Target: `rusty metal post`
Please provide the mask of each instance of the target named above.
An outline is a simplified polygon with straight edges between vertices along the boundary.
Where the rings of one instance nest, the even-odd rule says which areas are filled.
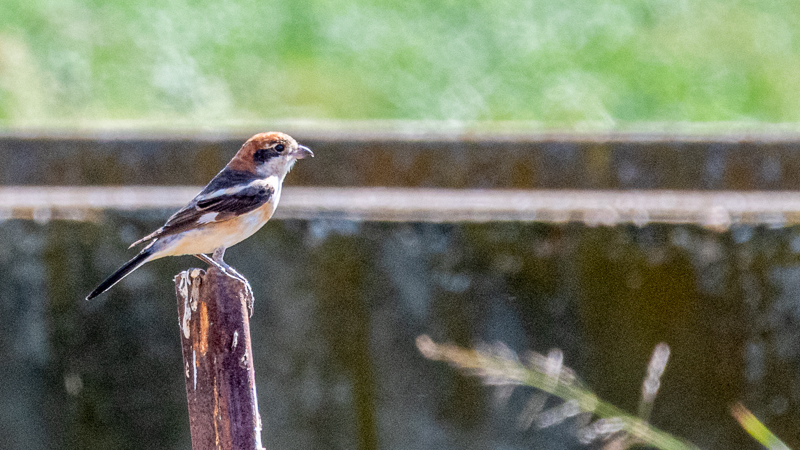
[[[190,425],[193,450],[228,450],[261,449],[261,419],[258,411],[249,324],[248,301],[252,301],[241,283],[212,268],[205,272],[199,269],[191,269],[178,274],[175,278]]]

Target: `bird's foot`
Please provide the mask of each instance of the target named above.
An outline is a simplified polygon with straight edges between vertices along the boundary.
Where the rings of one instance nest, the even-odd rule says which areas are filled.
[[[224,249],[219,253],[219,249],[213,253],[215,254],[213,258],[203,254],[194,255],[198,258],[221,271],[225,275],[241,282],[244,286],[247,305],[249,312],[249,316],[252,317],[254,306],[254,293],[248,280],[232,267],[223,261]]]

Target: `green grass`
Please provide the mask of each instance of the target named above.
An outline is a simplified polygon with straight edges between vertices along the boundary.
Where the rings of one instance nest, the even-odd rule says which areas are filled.
[[[428,335],[420,335],[416,341],[418,350],[428,359],[444,361],[468,374],[482,378],[485,383],[506,390],[504,397],[508,398],[516,387],[533,387],[564,402],[559,406],[544,409],[546,399],[534,393],[517,424],[525,423],[525,429],[535,422],[542,428],[584,415],[576,435],[586,444],[605,440],[604,448],[626,449],[643,445],[663,450],[700,450],[696,446],[660,430],[648,423],[649,412],[643,417],[636,417],[609,403],[602,401],[582,383],[571,369],[562,366],[563,356],[559,350],[547,356],[532,352],[522,358],[500,343],[493,346],[482,345],[475,350],[448,344],[436,344]],[[656,392],[652,392],[653,397],[646,409],[650,409]],[[599,419],[590,424],[587,419],[593,420]],[[658,384],[660,374],[655,378]]]
[[[657,429],[648,422],[653,405],[670,352],[669,347],[663,343],[657,345],[650,362],[647,379],[644,383],[638,418],[611,404],[601,400],[580,381],[572,370],[562,366],[563,355],[560,351],[553,351],[547,356],[532,352],[521,358],[500,342],[492,346],[483,344],[474,349],[463,348],[450,344],[436,344],[428,335],[420,335],[416,341],[418,350],[428,359],[446,362],[467,374],[479,377],[488,385],[495,386],[502,390],[497,397],[507,400],[516,387],[533,387],[564,402],[545,411],[546,399],[541,394],[533,393],[524,411],[520,413],[518,424],[523,430],[536,422],[543,428],[584,414],[576,434],[583,443],[605,441],[603,448],[616,448],[623,449],[644,446],[665,450],[698,450],[695,445]],[[768,450],[790,450],[787,446],[739,402],[731,406],[731,414],[745,431]],[[645,385],[648,389],[645,395]]]
[[[797,35],[800,3],[788,1],[704,0],[603,1],[571,0],[409,2],[364,0],[322,0],[212,2],[179,0],[151,1],[4,0],[0,5],[0,125],[13,127],[139,121],[164,124],[229,124],[286,119],[335,120],[387,119],[410,120],[523,121],[545,128],[578,128],[611,129],[653,122],[732,122],[750,124],[800,122],[800,41]]]

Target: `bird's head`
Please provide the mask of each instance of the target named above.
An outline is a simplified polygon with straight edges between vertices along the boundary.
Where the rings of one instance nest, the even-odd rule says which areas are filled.
[[[290,171],[296,160],[314,156],[310,149],[297,143],[291,136],[280,132],[267,132],[257,134],[244,143],[229,165],[230,169],[253,172],[263,177],[276,176],[282,178]]]

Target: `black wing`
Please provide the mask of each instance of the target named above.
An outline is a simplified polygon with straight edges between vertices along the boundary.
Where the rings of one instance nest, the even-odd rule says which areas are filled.
[[[230,169],[226,167],[212,179],[206,187],[201,191],[199,195],[208,194],[217,190],[230,188],[241,185],[247,185],[254,181],[260,179],[257,175],[248,171],[241,171]]]
[[[188,205],[171,216],[163,226],[151,234],[135,242],[132,246],[157,238],[178,233],[208,223],[225,221],[255,210],[271,200],[274,194],[274,188],[265,186],[252,186],[232,194],[226,194],[204,199],[200,196],[200,200],[194,200]]]

